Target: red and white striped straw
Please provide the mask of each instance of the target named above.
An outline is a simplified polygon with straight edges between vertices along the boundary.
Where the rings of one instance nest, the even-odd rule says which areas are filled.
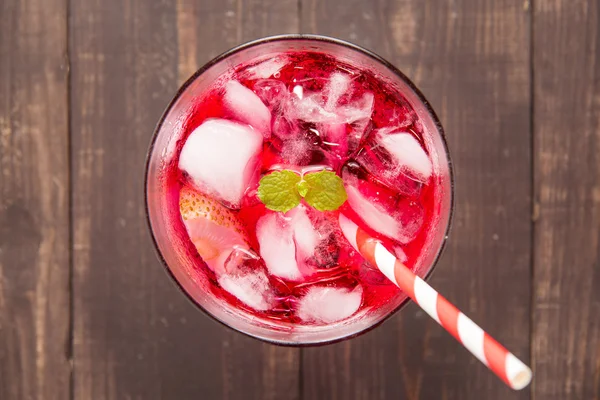
[[[339,220],[342,231],[353,247],[369,262],[376,267],[388,278],[399,287],[429,315],[450,333],[477,358],[490,369],[512,389],[519,390],[527,386],[533,377],[531,369],[485,332],[476,324],[424,281],[410,270],[382,245],[380,241],[368,235],[353,222],[341,214]]]

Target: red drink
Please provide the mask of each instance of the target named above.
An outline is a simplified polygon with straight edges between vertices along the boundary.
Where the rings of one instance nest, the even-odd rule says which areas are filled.
[[[212,76],[201,92],[185,99],[186,105],[171,128],[179,132],[163,150],[159,179],[164,189],[162,214],[170,229],[172,251],[187,268],[177,281],[187,280],[186,290],[194,299],[210,297],[210,301],[260,327],[276,331],[277,339],[254,334],[274,341],[295,342],[323,341],[322,336],[311,340],[301,336],[336,328],[344,335],[361,330],[390,313],[405,298],[398,288],[359,255],[342,234],[338,221],[341,212],[379,240],[418,274],[424,275],[438,251],[449,215],[449,166],[440,164],[440,155],[430,129],[438,127],[430,114],[420,113],[397,87],[366,66],[323,51],[290,48],[264,56],[252,57]],[[322,170],[340,177],[348,200],[326,212],[312,199],[321,197],[300,195],[289,211],[276,211],[259,189],[263,178],[281,170],[298,181],[308,181]]]

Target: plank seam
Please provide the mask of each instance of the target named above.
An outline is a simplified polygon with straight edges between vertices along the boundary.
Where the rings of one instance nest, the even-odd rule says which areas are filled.
[[[67,94],[66,92],[67,112],[67,150],[68,158],[67,163],[68,213],[69,222],[68,227],[68,261],[69,275],[68,279],[69,301],[69,333],[67,355],[70,366],[69,385],[69,398],[73,400],[75,396],[74,329],[75,320],[74,291],[74,239],[73,182],[72,117],[72,87],[71,42],[70,38],[71,28],[71,5],[70,0],[65,0],[66,21],[65,26],[66,33],[65,59],[67,67],[66,78]]]
[[[529,319],[529,364],[535,375],[534,351],[535,327],[534,323],[535,297],[535,247],[537,218],[536,177],[535,138],[535,98],[534,41],[534,28],[535,0],[528,0],[529,24],[529,96],[530,110],[529,108],[530,152],[531,190],[530,188],[531,203],[530,254],[530,286]],[[529,398],[533,400],[535,396],[535,380],[532,380],[531,386],[529,390]]]

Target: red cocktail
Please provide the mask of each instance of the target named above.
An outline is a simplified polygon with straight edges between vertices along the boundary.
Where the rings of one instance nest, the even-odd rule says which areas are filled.
[[[318,36],[288,36],[265,39],[241,46],[215,59],[185,84],[164,115],[155,135],[148,160],[147,193],[149,219],[157,246],[171,274],[193,301],[224,323],[247,334],[277,343],[300,344],[327,342],[356,334],[378,323],[397,309],[407,297],[356,252],[342,233],[338,221],[340,212],[379,240],[418,275],[425,276],[430,271],[443,245],[450,219],[452,192],[450,163],[439,123],[429,106],[408,79],[382,59],[353,45]]]

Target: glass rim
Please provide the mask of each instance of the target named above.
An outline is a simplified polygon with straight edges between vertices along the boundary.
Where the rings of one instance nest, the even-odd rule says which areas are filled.
[[[395,75],[411,89],[423,105],[433,122],[440,137],[447,160],[450,189],[450,201],[448,213],[448,219],[442,240],[433,261],[422,279],[427,281],[431,278],[446,247],[448,239],[453,223],[455,204],[455,184],[453,164],[446,138],[444,129],[437,115],[424,95],[408,77],[390,62],[377,54],[365,48],[347,41],[323,35],[311,34],[284,34],[265,37],[240,44],[218,55],[203,65],[189,78],[181,85],[164,110],[153,132],[146,156],[144,176],[144,210],[154,249],[161,264],[171,279],[188,300],[199,310],[221,325],[259,341],[286,347],[313,347],[336,343],[362,335],[378,327],[406,306],[412,300],[408,296],[380,320],[361,330],[338,338],[316,342],[288,342],[275,340],[252,334],[236,328],[219,319],[207,310],[192,297],[177,279],[165,259],[159,247],[150,216],[148,197],[148,179],[151,159],[157,138],[165,120],[174,105],[191,84],[207,70],[216,64],[241,51],[260,45],[272,42],[299,41],[324,42],[348,48],[358,52],[381,64]]]

